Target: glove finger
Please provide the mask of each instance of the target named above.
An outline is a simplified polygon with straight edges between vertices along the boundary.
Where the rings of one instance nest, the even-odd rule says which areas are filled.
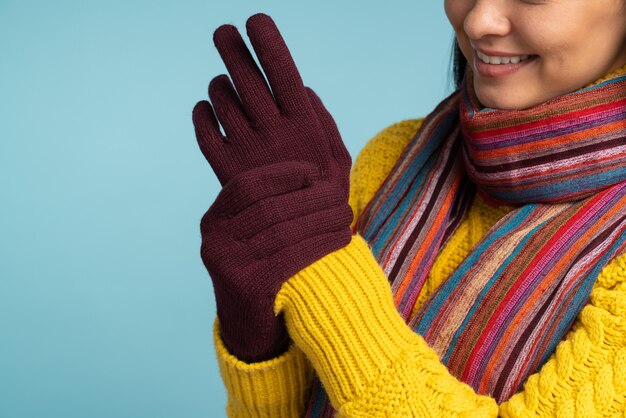
[[[341,138],[337,125],[332,116],[324,105],[322,101],[313,89],[309,87],[305,87],[311,104],[324,128],[326,135],[334,150],[339,154],[336,156],[340,162],[351,165],[351,157]]]
[[[268,80],[281,113],[290,114],[301,112],[305,108],[311,108],[301,77],[284,40],[271,17],[262,13],[258,13],[250,17],[246,23],[247,33],[257,56]]]
[[[192,113],[192,118],[197,142],[202,153],[215,172],[219,179],[221,175],[221,168],[219,162],[223,160],[224,144],[224,138],[220,131],[218,122],[215,116],[213,109],[208,101],[204,100],[198,102],[194,107]]]
[[[272,257],[282,249],[294,246],[305,239],[332,232],[340,232],[339,237],[345,231],[350,234],[349,226],[352,220],[352,209],[345,203],[336,206],[283,222],[277,224],[262,231],[253,237],[244,241],[248,252],[257,260]],[[290,252],[289,259],[303,268],[313,261],[307,252],[301,253]],[[332,239],[323,245],[327,248],[337,249],[333,243],[336,239]]]
[[[306,89],[310,102],[318,117],[323,127],[326,139],[328,141],[332,153],[339,166],[345,169],[346,175],[340,180],[345,191],[349,192],[349,173],[352,162],[351,157],[341,137],[336,124],[334,120],[315,91],[307,86]]]
[[[259,200],[245,209],[232,218],[232,233],[234,238],[240,240],[250,239],[259,233],[278,224],[299,218],[314,213],[337,206],[344,200],[342,190],[338,184],[325,181],[316,181],[309,186]]]
[[[209,211],[214,216],[221,218],[231,218],[259,200],[297,190],[307,186],[319,178],[319,171],[317,167],[309,163],[292,161],[273,164],[252,169],[236,175],[223,187]]]
[[[306,267],[325,256],[339,249],[344,247],[350,242],[352,235],[348,228],[337,231],[332,231],[305,238],[292,244],[291,246],[282,248],[270,257],[259,260],[262,264],[257,270],[258,277],[269,277],[282,283],[287,280]]]
[[[250,124],[248,119],[244,112],[238,96],[230,80],[227,75],[223,74],[213,78],[209,85],[209,96],[218,119],[224,129],[226,135],[225,142],[235,142],[242,140],[246,135]]]
[[[232,25],[221,25],[214,33],[214,43],[234,83],[248,117],[254,123],[280,113],[263,76],[249,50],[236,27]]]

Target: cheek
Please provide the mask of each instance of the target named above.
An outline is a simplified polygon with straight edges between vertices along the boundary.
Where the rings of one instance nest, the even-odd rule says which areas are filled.
[[[598,58],[602,57],[603,53],[608,47],[608,40],[615,37],[615,28],[609,28],[610,19],[605,19],[605,15],[597,16],[592,13],[582,14],[578,13],[565,14],[558,25],[542,23],[540,27],[534,29],[533,46],[537,48],[537,53],[543,56],[547,71],[560,72],[561,76],[570,73],[574,75],[584,72],[583,68],[594,67]],[[599,45],[604,45],[604,48],[597,49]]]
[[[445,12],[447,17],[455,31],[458,32],[462,29],[464,19],[469,9],[466,4],[469,1],[465,0],[444,0],[444,6]]]
[[[471,9],[474,0],[445,0],[444,5],[446,15],[452,27],[456,34],[457,40],[462,51],[468,61],[471,59],[472,49],[470,45],[468,36],[465,34],[464,27],[465,18]]]

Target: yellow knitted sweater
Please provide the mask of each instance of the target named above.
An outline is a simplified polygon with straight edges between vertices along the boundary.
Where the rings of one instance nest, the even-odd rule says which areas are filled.
[[[305,413],[313,372],[319,376],[334,406],[343,417],[626,417],[626,255],[617,257],[603,269],[594,286],[588,303],[579,314],[572,328],[540,371],[530,376],[524,384],[524,389],[499,406],[492,397],[479,395],[469,386],[452,376],[424,340],[407,326],[395,309],[389,283],[366,242],[356,234],[348,246],[324,257],[289,279],[282,287],[275,302],[275,312],[284,314],[289,332],[294,342],[286,354],[265,362],[246,364],[229,354],[219,336],[219,323],[215,323],[214,336],[221,374],[228,393],[227,414],[233,417],[300,417]],[[356,159],[352,169],[350,203],[357,218],[385,179],[406,145],[421,125],[422,120],[407,120],[388,127],[369,142]],[[416,308],[444,281],[467,255],[474,244],[511,208],[489,206],[477,196],[465,219],[439,255],[417,303]]]

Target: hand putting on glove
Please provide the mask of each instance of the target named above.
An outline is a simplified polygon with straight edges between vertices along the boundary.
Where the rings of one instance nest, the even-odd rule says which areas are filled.
[[[352,212],[348,204],[351,158],[342,141],[335,122],[313,90],[305,87],[283,39],[271,18],[263,14],[256,14],[247,20],[247,32],[264,74],[258,67],[237,29],[231,25],[220,26],[214,33],[214,42],[232,78],[234,86],[226,75],[216,76],[209,85],[209,95],[212,105],[207,101],[198,102],[193,111],[193,121],[199,146],[224,188],[201,220],[201,257],[213,281],[221,337],[232,354],[245,362],[257,362],[277,356],[287,349],[289,338],[282,320],[273,315],[274,300],[282,284],[297,272],[326,255],[347,245],[351,237]],[[225,134],[220,133],[220,123]]]

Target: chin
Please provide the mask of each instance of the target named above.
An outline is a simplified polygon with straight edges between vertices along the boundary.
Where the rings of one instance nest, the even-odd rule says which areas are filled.
[[[502,110],[523,110],[537,105],[538,104],[542,103],[542,100],[533,101],[526,98],[517,97],[513,94],[500,91],[489,94],[487,94],[476,87],[476,95],[481,105],[487,108]]]
[[[501,98],[495,99],[488,97],[482,97],[477,94],[477,97],[480,103],[483,107],[488,108],[502,110],[511,110],[522,109],[516,104],[508,101]]]

